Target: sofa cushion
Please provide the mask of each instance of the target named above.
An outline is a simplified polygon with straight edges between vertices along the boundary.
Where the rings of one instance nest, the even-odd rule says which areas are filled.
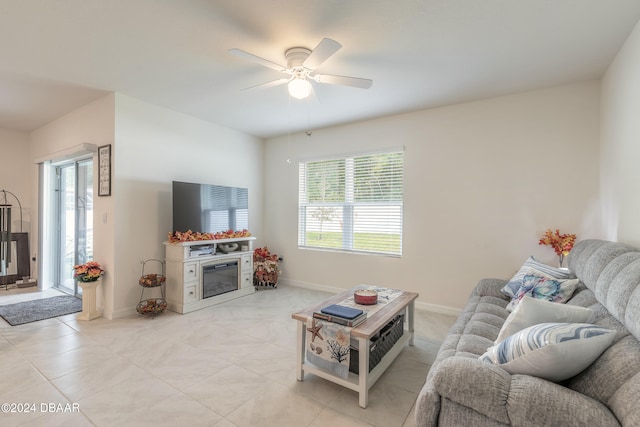
[[[569,300],[573,294],[578,284],[579,279],[556,279],[543,276],[534,273],[526,274],[523,278],[522,285],[516,293],[515,297],[511,301],[506,308],[510,311],[514,309],[522,298],[526,295],[539,299],[543,299],[554,302],[563,303]]]
[[[535,376],[553,381],[561,381],[574,376],[591,364],[612,342],[616,335],[614,331],[600,326],[582,323],[543,323],[526,328],[491,347],[479,359],[499,366],[512,374],[523,374]]]
[[[640,426],[640,405],[637,404],[637,398],[640,394],[640,372],[633,377],[624,383],[616,392],[612,398],[608,401],[608,405],[620,421],[623,426]]]
[[[569,267],[575,272],[577,277],[593,292],[600,303],[638,339],[640,339],[640,253],[637,249],[622,243],[591,239],[578,242],[570,253],[568,259]]]
[[[561,426],[565,427],[572,426],[614,426],[619,427],[620,423],[605,404],[601,402],[552,382],[539,378],[526,375],[513,375],[507,401],[507,406],[510,424],[516,426]]]
[[[522,285],[523,278],[527,274],[536,274],[543,277],[548,277],[558,279],[569,279],[571,275],[570,271],[566,269],[555,268],[539,262],[531,255],[524,263],[519,270],[507,283],[502,289],[502,292],[510,298],[514,298],[517,292]]]
[[[511,313],[504,323],[495,341],[496,344],[510,336],[526,328],[537,324],[549,322],[580,323],[591,323],[594,317],[594,313],[591,309],[584,307],[562,304],[535,298],[525,295],[521,301]]]
[[[600,401],[607,403],[621,387],[640,372],[640,343],[632,335],[628,335],[612,345],[592,364],[579,374],[565,382],[565,386]]]

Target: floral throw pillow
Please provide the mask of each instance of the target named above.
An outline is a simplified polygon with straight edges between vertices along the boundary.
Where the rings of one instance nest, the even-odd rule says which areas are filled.
[[[564,303],[571,298],[576,288],[579,281],[578,279],[555,279],[534,274],[527,274],[523,277],[522,284],[511,301],[507,306],[507,310],[512,311],[523,297],[527,295],[534,298],[559,303]]]
[[[556,279],[571,279],[571,272],[567,269],[554,268],[538,261],[531,255],[523,264],[517,273],[509,281],[503,288],[502,292],[510,298],[514,298],[516,293],[522,284],[523,277],[527,274],[535,273],[536,275],[548,277]]]

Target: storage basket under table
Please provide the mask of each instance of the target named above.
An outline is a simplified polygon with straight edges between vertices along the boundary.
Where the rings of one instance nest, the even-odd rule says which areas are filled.
[[[371,372],[384,356],[402,336],[404,332],[404,314],[399,314],[370,339],[369,356],[369,372]],[[359,351],[356,345],[351,344],[350,351],[349,371],[358,374],[359,372]]]

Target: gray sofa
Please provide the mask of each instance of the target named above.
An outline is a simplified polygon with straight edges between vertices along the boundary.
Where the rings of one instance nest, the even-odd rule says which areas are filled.
[[[598,240],[585,240],[577,243],[568,257],[568,267],[581,282],[568,303],[590,308],[596,312],[595,324],[617,331],[614,343],[592,364],[579,374],[559,384],[529,375],[511,375],[501,368],[478,359],[493,343],[509,313],[505,308],[509,300],[501,291],[507,280],[482,279],[473,291],[464,309],[443,343],[416,402],[415,417],[417,426],[494,426],[503,425],[528,426],[640,426],[640,250],[623,244]]]

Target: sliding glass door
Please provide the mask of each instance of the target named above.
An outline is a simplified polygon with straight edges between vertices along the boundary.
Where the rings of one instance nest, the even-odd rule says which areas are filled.
[[[92,260],[93,250],[93,159],[85,159],[57,165],[54,169],[55,174],[56,198],[53,211],[56,226],[51,228],[55,235],[53,240],[55,244],[54,257],[55,258],[53,280],[54,287],[74,295],[80,294],[81,290],[73,279],[73,266]]]

